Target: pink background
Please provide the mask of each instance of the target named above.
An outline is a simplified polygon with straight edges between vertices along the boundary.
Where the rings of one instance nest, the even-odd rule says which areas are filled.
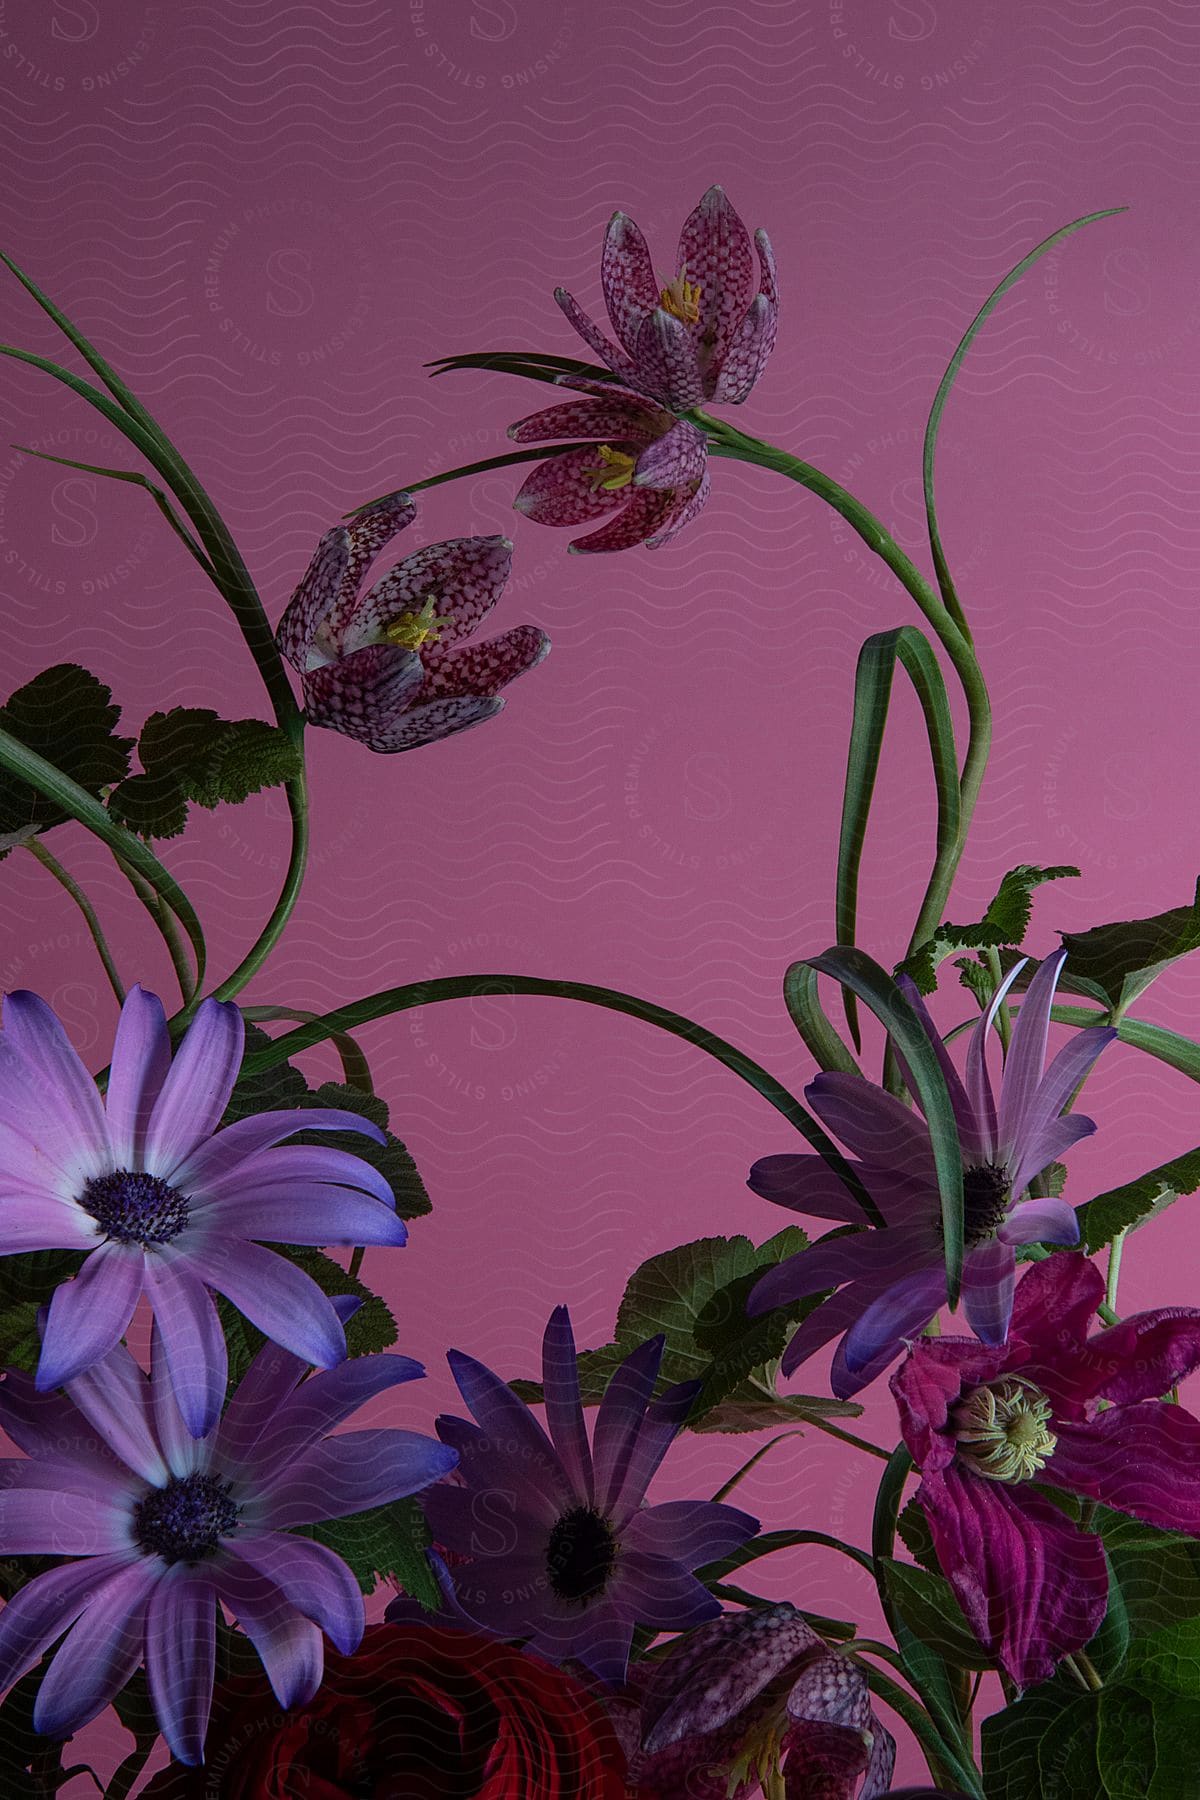
[[[780,347],[738,423],[823,466],[878,510],[921,561],[920,432],[943,363],[989,287],[1036,241],[1080,212],[1128,204],[1035,270],[987,328],[948,410],[939,465],[945,537],[995,698],[998,745],[950,916],[975,918],[1009,865],[1074,860],[1084,874],[1039,896],[1031,947],[1043,952],[1062,930],[1186,902],[1195,879],[1196,479],[1200,466],[1200,259],[1195,196],[1200,19],[1186,0],[739,0],[738,6],[662,0],[326,0],[321,4],[12,0],[0,5],[1,240],[110,355],[210,485],[277,619],[319,533],[350,505],[441,469],[503,451],[506,424],[550,400],[547,390],[495,375],[426,379],[421,363],[444,352],[518,347],[577,353],[551,288],[596,303],[599,238],[615,206],[633,213],[666,269],[682,218],[712,180],[773,237],[784,287]],[[798,1090],[813,1072],[780,1003],[784,966],[831,941],[834,854],[854,662],[866,634],[914,617],[908,597],[820,502],[766,472],[718,463],[707,514],[668,550],[568,560],[566,538],[512,514],[519,470],[452,485],[427,498],[402,550],[445,536],[505,530],[516,539],[515,574],[495,624],[540,623],[555,651],[484,731],[392,761],[313,732],[314,857],[294,926],[247,997],[316,1009],[419,976],[502,970],[608,982],[689,1013],[743,1046]],[[568,1300],[581,1343],[604,1341],[627,1272],[647,1255],[704,1232],[768,1236],[788,1220],[743,1186],[752,1159],[796,1142],[751,1090],[679,1042],[605,1012],[494,995],[373,1026],[362,1041],[436,1203],[403,1254],[366,1261],[431,1375],[403,1422],[428,1424],[452,1394],[441,1357],[453,1343],[513,1374],[532,1373],[547,1309]],[[134,726],[158,704],[211,704],[232,715],[266,711],[231,622],[142,494],[0,451],[0,552],[8,652],[4,692],[55,660],[80,659],[111,685]],[[95,1065],[106,1060],[114,1009],[71,905],[27,856],[3,864],[0,983],[45,993]],[[281,800],[197,818],[163,854],[203,910],[217,973],[235,964],[273,903],[288,843]],[[914,706],[900,696],[866,862],[862,943],[888,964],[902,952],[931,856],[932,798]],[[1069,1197],[1080,1200],[1195,1142],[1193,1087],[1119,1046],[1088,1088],[1101,1133],[1073,1157]],[[864,1541],[875,1468],[811,1432],[777,1450],[740,1490],[769,1526],[806,1523]],[[3,376],[3,439],[94,463],[129,464],[128,448],[79,402],[9,364]],[[106,856],[70,827],[51,839],[111,922],[126,974],[170,992],[170,972]],[[1127,1254],[1123,1305],[1194,1301],[1196,1231],[1185,1203]],[[764,1568],[763,1584],[817,1610],[875,1620],[864,1578],[816,1550]],[[661,1492],[710,1492],[752,1448],[750,1440],[702,1438],[680,1449]],[[1196,964],[1171,971],[1137,1010],[1180,1030],[1196,1029]],[[13,281],[3,289],[3,336],[57,357],[61,346]],[[882,1384],[861,1429],[895,1441]]]

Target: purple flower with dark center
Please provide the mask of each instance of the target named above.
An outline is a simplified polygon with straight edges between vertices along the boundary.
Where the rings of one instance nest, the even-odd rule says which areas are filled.
[[[644,1505],[645,1490],[682,1425],[698,1388],[683,1383],[652,1399],[665,1343],[660,1336],[642,1345],[617,1368],[601,1401],[590,1446],[581,1403],[574,1341],[566,1307],[552,1313],[543,1343],[543,1379],[549,1435],[505,1383],[478,1361],[453,1350],[449,1358],[455,1381],[477,1424],[450,1417],[437,1419],[438,1435],[459,1453],[458,1481],[434,1488],[422,1501],[435,1539],[450,1556],[458,1608],[473,1622],[504,1637],[529,1638],[529,1648],[556,1663],[574,1657],[604,1682],[623,1682],[634,1625],[681,1631],[718,1615],[721,1605],[690,1571],[731,1552],[759,1529],[756,1519],[727,1505],[699,1500]]]
[[[1104,1280],[1092,1262],[1067,1252],[1031,1266],[1017,1289],[1008,1344],[995,1350],[966,1337],[921,1340],[892,1378],[904,1439],[922,1478],[917,1496],[930,1525],[938,1560],[978,1638],[1022,1689],[1046,1679],[1060,1660],[1088,1643],[1106,1613],[1108,1578],[1103,1544],[1037,1490],[1044,1485],[1092,1500],[1163,1529],[1200,1534],[1200,1423],[1180,1406],[1157,1399],[1200,1365],[1200,1309],[1166,1308],[1137,1314],[1089,1338],[1088,1325],[1104,1294]]]
[[[758,254],[758,292],[750,235],[719,185],[710,187],[683,226],[674,275],[665,280],[656,275],[647,244],[637,225],[620,210],[613,215],[604,238],[601,278],[606,307],[621,348],[612,344],[563,288],[554,296],[569,321],[593,351],[624,383],[649,395],[677,413],[708,401],[739,403],[746,399],[763,371],[775,341],[779,319],[775,262],[766,233],[756,230],[753,242]]]
[[[10,1371],[0,1386],[0,1424],[28,1460],[4,1460],[0,1477],[0,1554],[76,1557],[30,1580],[0,1612],[0,1690],[19,1679],[66,1633],[40,1685],[33,1716],[35,1729],[57,1738],[74,1732],[103,1710],[144,1662],[159,1724],[175,1757],[191,1765],[201,1760],[213,1685],[216,1609],[219,1600],[256,1648],[282,1708],[306,1703],[321,1685],[324,1631],[342,1654],[356,1649],[364,1627],[363,1600],[356,1580],[341,1558],[316,1541],[293,1535],[292,1529],[386,1504],[425,1488],[455,1465],[453,1450],[411,1431],[380,1429],[326,1435],[368,1399],[425,1372],[402,1355],[358,1358],[304,1380],[305,1363],[270,1344],[254,1359],[215,1430],[200,1441],[191,1436],[179,1410],[156,1325],[149,1379],[122,1346],[67,1385],[67,1395],[40,1395],[26,1376]],[[338,1306],[347,1317],[358,1302],[344,1300]]]
[[[521,625],[480,644],[462,647],[499,600],[511,567],[512,543],[501,536],[452,539],[417,551],[360,593],[366,570],[384,545],[416,516],[411,497],[401,493],[364,508],[348,527],[339,525],[326,532],[278,627],[276,642],[300,674],[308,721],[342,732],[380,753],[394,753],[434,741],[494,717],[505,704],[498,691],[544,658],[551,645],[537,626]]]
[[[901,1100],[852,1074],[822,1073],[804,1090],[814,1112],[857,1158],[855,1168],[886,1222],[884,1229],[831,1235],[770,1271],[754,1288],[747,1308],[752,1315],[836,1287],[839,1291],[809,1314],[790,1340],[781,1365],[786,1374],[842,1331],[831,1374],[833,1393],[847,1399],[879,1374],[928,1323],[946,1301],[940,1198],[928,1126]],[[1076,1211],[1060,1198],[1021,1198],[1030,1183],[1076,1142],[1096,1131],[1094,1120],[1063,1110],[1116,1030],[1105,1027],[1080,1029],[1044,1068],[1053,995],[1067,952],[1061,951],[1043,961],[1029,985],[1012,1033],[997,1106],[986,1065],[986,1049],[998,1008],[1024,963],[1013,969],[972,1031],[963,1082],[915,987],[905,976],[898,984],[917,1012],[941,1065],[957,1125],[963,1158],[965,1245],[962,1292],[966,1321],[984,1344],[1001,1345],[1007,1333],[1015,1278],[1015,1246],[1031,1243],[1075,1244],[1079,1238]],[[754,1192],[796,1211],[858,1224],[862,1216],[854,1198],[820,1157],[779,1155],[755,1163],[748,1182]]]
[[[593,440],[594,445],[568,450],[538,465],[517,494],[513,505],[528,518],[547,525],[572,526],[615,512],[609,524],[570,543],[570,552],[586,553],[621,550],[643,542],[654,549],[670,541],[697,516],[708,498],[707,441],[702,431],[625,388],[572,378],[564,383],[593,397],[571,401],[524,418],[510,427],[507,435],[519,443],[536,443],[562,437]]]
[[[664,1800],[744,1800],[760,1791],[782,1800],[874,1800],[885,1792],[895,1762],[895,1742],[873,1713],[866,1678],[853,1661],[827,1646],[791,1604],[780,1603],[750,1612],[724,1614],[687,1637],[650,1671],[640,1702],[640,1744],[631,1758],[631,1782]]]
[[[402,1245],[407,1235],[387,1181],[367,1162],[342,1150],[280,1143],[298,1131],[354,1131],[383,1142],[383,1133],[359,1114],[324,1108],[279,1110],[254,1115],[217,1130],[241,1065],[245,1025],[235,1004],[204,1001],[173,1055],[163,1009],[158,998],[135,985],[121,1010],[104,1101],[49,1005],[30,992],[6,995],[0,1037],[0,1254],[57,1249],[86,1253],[80,1272],[57,1288],[49,1307],[37,1376],[38,1389],[49,1390],[79,1376],[113,1349],[125,1332],[143,1292],[155,1313],[181,1413],[196,1437],[213,1427],[225,1396],[228,1358],[211,1288],[224,1295],[264,1334],[316,1366],[330,1366],[346,1356],[344,1330],[331,1301],[302,1269],[256,1242]]]

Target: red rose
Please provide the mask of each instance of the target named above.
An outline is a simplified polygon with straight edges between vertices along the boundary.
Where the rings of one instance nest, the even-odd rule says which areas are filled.
[[[192,1770],[175,1764],[149,1782],[142,1800],[356,1800],[367,1794],[374,1800],[625,1800],[625,1761],[603,1709],[588,1691],[563,1671],[481,1634],[435,1624],[379,1625],[368,1629],[355,1656],[327,1655],[323,1685],[311,1704],[285,1713],[262,1678],[238,1677],[217,1688],[203,1766]]]

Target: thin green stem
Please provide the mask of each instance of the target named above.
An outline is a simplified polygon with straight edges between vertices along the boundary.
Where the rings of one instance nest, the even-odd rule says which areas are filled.
[[[983,1800],[982,1780],[973,1759],[969,1759],[956,1747],[947,1742],[922,1703],[896,1682],[865,1660],[858,1665],[863,1669],[872,1692],[887,1704],[913,1733],[919,1744],[932,1777],[939,1785],[951,1780],[976,1800]],[[884,1647],[868,1646],[863,1642],[855,1640],[844,1652],[857,1660],[857,1650],[862,1649],[877,1656]],[[885,1660],[895,1661],[889,1654]]]
[[[351,1280],[358,1279],[365,1253],[365,1246],[359,1245],[354,1247],[348,1270]]]
[[[289,862],[275,907],[255,942],[234,970],[214,989],[214,997],[221,1001],[234,998],[258,971],[280,938],[294,910],[302,886],[309,850],[309,822],[306,778],[302,769],[286,786],[292,829],[292,842]],[[329,1033],[321,1030],[313,1041],[318,1041]],[[297,737],[303,726],[294,726]],[[295,1034],[288,1034],[283,1041],[290,1041]]]
[[[95,945],[111,988],[119,1004],[124,1005],[125,990],[111,951],[96,913],[86,893],[38,837],[26,843],[26,849],[68,893],[80,911]]]
[[[891,1453],[870,1441],[846,1430],[825,1419],[815,1416],[806,1418],[805,1424],[813,1427],[858,1449],[886,1462],[890,1461]]]
[[[854,1170],[816,1120],[777,1078],[739,1049],[701,1025],[649,1000],[592,984],[510,974],[477,973],[469,976],[443,977],[384,990],[329,1013],[313,1023],[295,1028],[246,1058],[245,1073],[258,1073],[324,1040],[334,1031],[352,1031],[375,1019],[442,1002],[476,997],[483,983],[485,991],[577,1001],[638,1018],[702,1050],[750,1085],[802,1134],[855,1197],[871,1223],[882,1223],[876,1206]],[[217,997],[227,997],[224,985]]]
[[[1003,1052],[1007,1056],[1012,1034],[1012,1020],[1007,998],[999,1006],[996,1017],[996,1024]],[[1004,980],[998,949],[988,946],[984,952],[993,983],[993,992],[1001,986]]]
[[[1121,1263],[1126,1232],[1122,1230],[1117,1232],[1110,1243],[1106,1274],[1106,1285],[1105,1302],[1107,1307],[1113,1311],[1115,1318]]]
[[[143,1771],[158,1741],[155,1736],[139,1743],[117,1768],[105,1792],[105,1800],[126,1800],[139,1776]]]
[[[461,478],[530,461],[544,461],[552,457],[585,448],[594,449],[595,445],[572,442],[558,445],[540,445],[532,449],[504,454],[485,459],[409,483],[402,485],[357,506],[342,516],[351,520],[370,507],[403,494],[410,494],[434,488]]]
[[[791,1430],[778,1435],[759,1448],[726,1480],[712,1497],[715,1504],[724,1501],[740,1483],[776,1446],[790,1439],[803,1438],[803,1433],[798,1430]]]
[[[114,859],[135,895],[157,928],[167,949],[180,990],[183,1007],[187,1010],[198,998],[198,988],[194,979],[190,962],[172,916],[150,885],[115,851]]]

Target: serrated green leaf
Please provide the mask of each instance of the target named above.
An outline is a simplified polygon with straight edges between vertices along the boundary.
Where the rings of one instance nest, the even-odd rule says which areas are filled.
[[[855,1403],[818,1396],[789,1393],[770,1400],[761,1390],[746,1383],[735,1388],[721,1400],[698,1416],[689,1419],[688,1428],[702,1434],[722,1433],[727,1434],[755,1432],[801,1425],[807,1422],[859,1417],[864,1409]]]
[[[941,1572],[934,1547],[932,1535],[924,1509],[915,1497],[908,1501],[898,1514],[897,1523],[898,1534],[909,1553],[920,1567],[936,1574]]]
[[[254,792],[286,782],[300,772],[300,750],[284,732],[262,720],[224,720],[209,708],[177,708],[152,714],[143,726],[137,746],[144,773],[121,784],[109,803],[116,815],[144,836],[174,836],[184,829],[189,800],[210,810],[222,803],[239,804]]]
[[[210,811],[220,803],[239,804],[249,796],[268,787],[283,785],[301,772],[301,751],[286,733],[264,721],[250,719],[221,723],[203,760],[196,759],[181,776],[189,797]]]
[[[408,1596],[430,1611],[437,1611],[443,1602],[441,1593],[425,1554],[432,1541],[422,1509],[413,1497],[345,1517],[305,1527],[302,1534],[318,1541],[343,1559],[351,1570],[365,1595],[373,1592],[379,1579],[397,1582]]]
[[[1115,1189],[1107,1191],[1077,1209],[1082,1233],[1090,1253],[1094,1252],[1116,1236],[1166,1209],[1179,1196],[1192,1194],[1200,1185],[1200,1148],[1196,1148]]]
[[[119,784],[109,796],[107,804],[112,816],[142,837],[167,839],[179,836],[185,830],[188,814],[187,802],[172,776],[142,773],[130,776]]]
[[[987,1800],[1100,1800],[1104,1794],[1095,1759],[1095,1732],[1098,1712],[1093,1695],[1083,1694],[1062,1675],[1027,1693],[1015,1704],[984,1720],[981,1729],[982,1769]]]
[[[87,670],[75,664],[60,664],[50,667],[14,692],[0,710],[0,728],[55,766],[95,798],[126,775],[134,740],[115,735],[121,708],[112,701],[110,689]],[[46,829],[64,821],[69,815],[27,783],[7,771],[0,771],[0,835]]]
[[[964,926],[944,922],[896,968],[896,974],[907,974],[923,994],[931,993],[936,986],[938,965],[958,949],[994,949],[1021,945],[1030,921],[1033,891],[1046,881],[1079,877],[1080,869],[1065,865],[1042,868],[1034,865],[1019,865],[1006,873],[982,920]],[[974,976],[966,984],[975,987]],[[964,963],[956,965],[963,971]]]
[[[1080,933],[1064,933],[1062,939],[1073,974],[1094,984],[1121,1012],[1169,965],[1200,946],[1200,881],[1191,904],[1142,919],[1119,921]]]

